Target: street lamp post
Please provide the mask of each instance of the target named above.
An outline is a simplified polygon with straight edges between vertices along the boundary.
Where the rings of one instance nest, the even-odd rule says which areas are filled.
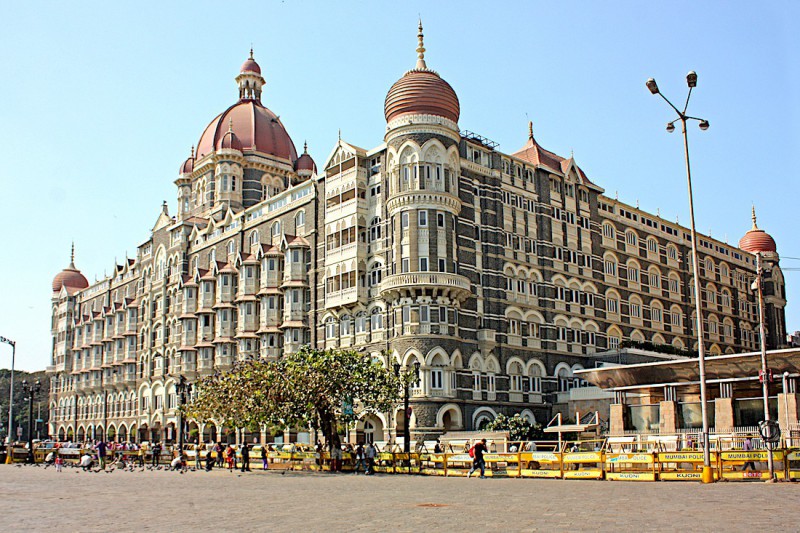
[[[34,464],[35,460],[33,446],[33,404],[35,395],[39,393],[41,389],[41,385],[38,379],[33,384],[29,384],[27,380],[22,382],[22,389],[24,393],[28,394],[29,405],[28,428],[28,452],[26,462],[30,464]]]
[[[183,453],[184,437],[184,428],[185,422],[182,409],[186,402],[186,395],[191,395],[192,385],[188,383],[184,376],[180,376],[178,383],[176,385],[176,390],[178,394],[179,406],[178,412],[179,422],[178,426],[179,435],[178,437],[179,453]]]
[[[404,454],[410,454],[410,430],[409,423],[410,419],[409,394],[410,382],[409,377],[410,371],[408,371],[403,374],[404,400]],[[414,362],[414,373],[415,381],[419,381],[420,369],[420,363],[417,361]],[[401,377],[401,365],[396,362],[393,364],[394,370],[396,376]]]
[[[9,344],[12,348],[12,361],[10,377],[9,406],[8,422],[7,443],[10,449],[12,442],[12,435],[11,437],[13,426],[13,397],[14,383],[15,361],[15,347],[16,343],[13,340],[0,336],[0,343]]]
[[[6,441],[7,447],[6,464],[12,464],[13,460],[13,448],[12,433],[14,425],[13,422],[13,400],[14,382],[15,360],[15,341],[0,336],[0,343],[4,343],[9,344],[12,348],[12,360],[10,378],[8,423]]]
[[[767,358],[766,353],[765,323],[763,291],[763,268],[761,252],[756,252],[756,256],[757,274],[756,278],[757,292],[759,307],[759,336],[760,340],[762,393],[764,408],[764,421],[768,427],[770,420],[769,405],[769,384],[770,378],[768,374]],[[770,442],[765,442],[768,450],[768,465],[770,481],[775,481],[775,476],[773,450],[773,446]]]
[[[699,266],[697,248],[697,237],[695,223],[691,174],[688,143],[687,120],[698,120],[700,129],[704,131],[708,129],[710,123],[706,120],[687,115],[686,112],[692,92],[697,83],[697,73],[691,70],[687,75],[688,94],[682,111],[675,106],[660,92],[655,80],[651,78],[647,80],[646,85],[653,95],[659,95],[677,113],[678,118],[668,123],[666,128],[671,134],[675,129],[675,122],[680,120],[682,128],[687,179],[690,216],[691,247],[695,297],[696,329],[698,345],[698,360],[700,384],[703,452],[704,460],[702,479],[704,483],[714,482],[710,459],[709,428],[707,406],[707,396],[705,360],[704,332],[701,299],[702,295],[699,274]]]

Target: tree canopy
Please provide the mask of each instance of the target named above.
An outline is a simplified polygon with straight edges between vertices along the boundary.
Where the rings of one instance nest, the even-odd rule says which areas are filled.
[[[350,423],[366,412],[388,411],[399,398],[403,376],[398,377],[379,362],[364,354],[351,350],[316,350],[306,347],[277,361],[254,360],[237,363],[231,370],[201,379],[196,385],[194,398],[186,407],[187,415],[201,421],[225,421],[237,427],[257,428],[263,426],[287,428],[310,428],[321,430],[329,447],[339,446],[340,442],[337,429],[340,424]]]
[[[510,441],[522,441],[543,439],[543,434],[541,425],[532,423],[518,413],[510,417],[501,413],[493,420],[486,424],[485,429],[491,431],[509,431],[509,435]]]

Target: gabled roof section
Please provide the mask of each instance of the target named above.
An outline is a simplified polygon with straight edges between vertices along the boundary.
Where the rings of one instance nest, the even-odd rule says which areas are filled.
[[[155,232],[159,230],[172,224],[172,220],[168,213],[168,209],[166,201],[162,204],[162,209],[153,228],[152,227],[152,232]]]
[[[345,160],[350,159],[351,156],[355,156],[366,157],[367,151],[360,147],[351,144],[344,141],[340,138],[338,142],[326,160],[322,169],[326,169],[337,162],[336,156],[342,154],[346,154],[349,156],[341,159]]]
[[[511,155],[536,166],[569,176],[570,169],[574,168],[579,179],[582,184],[599,192],[604,192],[604,190],[589,180],[584,171],[577,166],[573,157],[565,158],[558,155],[541,147],[535,139],[532,130],[532,122],[529,122],[529,134],[527,143],[519,150]]]

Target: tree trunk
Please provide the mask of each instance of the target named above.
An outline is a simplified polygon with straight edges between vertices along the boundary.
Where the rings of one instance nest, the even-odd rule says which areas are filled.
[[[321,428],[329,451],[331,451],[337,447],[341,447],[341,442],[337,430],[336,417],[328,411],[321,411],[319,414]]]

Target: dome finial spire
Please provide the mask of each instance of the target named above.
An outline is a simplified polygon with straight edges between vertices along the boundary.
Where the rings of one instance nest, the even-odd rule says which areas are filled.
[[[421,23],[421,16],[419,20],[418,31],[418,46],[416,50],[418,54],[418,58],[416,64],[416,68],[422,70],[427,70],[426,61],[425,63],[424,54],[425,50],[424,43],[424,38],[422,22]]]
[[[74,253],[75,249],[74,242],[73,240],[71,244],[70,263],[70,268],[74,269],[75,268],[74,263]]]
[[[528,125],[529,140],[533,140],[533,132],[532,121],[529,120]]]
[[[250,58],[251,60],[254,59],[254,52],[252,43],[251,42],[250,53]]]
[[[758,229],[757,226],[757,220],[755,208],[754,204],[753,204],[751,209],[752,215],[753,228],[751,229]]]
[[[302,153],[306,154],[308,153],[307,150],[307,141],[308,140],[304,141],[304,152]]]
[[[195,148],[193,144],[191,147],[190,153],[192,158],[196,157],[195,156]]]

